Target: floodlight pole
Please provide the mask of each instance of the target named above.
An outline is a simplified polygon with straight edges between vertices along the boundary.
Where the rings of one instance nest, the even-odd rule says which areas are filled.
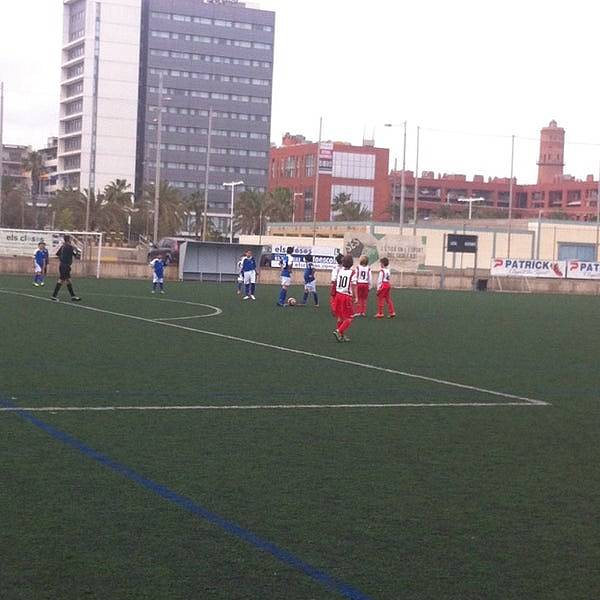
[[[402,165],[401,180],[400,203],[399,230],[399,234],[403,236],[403,234],[405,203],[406,187],[405,183],[406,161],[407,130],[407,122],[405,119],[402,124],[403,130],[403,142]],[[383,126],[391,128],[397,126],[392,123],[387,123]],[[394,177],[394,198],[395,200],[396,180]],[[396,167],[394,167],[395,171]]]
[[[418,209],[419,187],[419,157],[420,135],[420,126],[417,126],[416,151],[416,157],[415,176],[414,195],[413,218],[413,236],[417,236],[417,221]]]
[[[163,89],[163,75],[161,71],[159,75],[158,106],[157,127],[157,146],[156,153],[155,176],[154,203],[154,214],[153,237],[154,244],[158,244],[159,210],[160,178],[161,158],[162,128]]]
[[[313,211],[313,238],[312,245],[314,246],[316,242],[316,231],[317,213],[317,209],[319,190],[319,175],[320,167],[319,163],[320,159],[320,152],[322,133],[322,126],[323,120],[320,116],[319,137],[317,146],[316,161],[315,188],[315,191],[313,197],[314,202]]]
[[[211,142],[212,132],[212,126],[213,112],[212,107],[209,107],[207,142],[207,149],[205,169],[204,205],[203,217],[202,242],[206,241],[207,231],[207,222],[208,200],[209,177],[210,167]]]
[[[596,207],[596,260],[600,259],[599,258],[598,253],[598,249],[600,242],[600,167],[599,165],[598,180],[597,192]]]
[[[508,221],[508,228],[507,251],[507,258],[511,258],[511,245],[512,223],[513,190],[514,186],[514,153],[515,135],[512,135],[511,146],[511,164],[510,171],[509,194]]]

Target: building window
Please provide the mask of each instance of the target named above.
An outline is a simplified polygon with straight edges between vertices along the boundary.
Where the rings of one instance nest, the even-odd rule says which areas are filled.
[[[68,68],[66,72],[66,79],[72,79],[79,76],[83,74],[84,70],[84,66],[83,62],[82,62]]]
[[[80,155],[77,155],[73,156],[69,156],[64,158],[64,169],[67,170],[79,169],[80,167]]]
[[[304,221],[312,221],[313,217],[313,189],[306,189],[303,194],[304,205],[303,208],[303,215]]]
[[[81,136],[75,136],[77,137],[68,138],[63,141],[63,151],[66,152],[76,151],[81,149]]]
[[[305,176],[310,177],[311,177],[315,175],[315,156],[311,154],[312,155],[307,155],[305,158]]]
[[[66,97],[68,98],[73,96],[78,95],[83,93],[83,81],[80,81],[73,84],[66,86]]]
[[[596,261],[596,247],[592,244],[585,244],[563,243],[558,242],[558,260],[576,260],[593,262]]]
[[[81,131],[82,123],[82,119],[80,118],[79,118],[64,122],[64,133],[73,133]]]
[[[70,61],[80,57],[84,55],[85,50],[85,46],[84,44],[80,44],[80,45],[70,49],[67,54],[67,60]]]
[[[353,179],[360,179],[373,180],[375,177],[375,160],[376,158],[374,154],[365,154],[338,152],[334,152],[333,159],[333,177],[337,177]]]
[[[336,185],[332,185],[331,192],[331,202],[340,194],[343,193],[349,196],[352,202],[359,202],[362,208],[364,208],[372,212],[373,210],[374,188],[370,186],[358,186]]]
[[[65,113],[68,116],[82,112],[83,106],[83,101],[84,100],[80,99],[73,102],[66,104]]]

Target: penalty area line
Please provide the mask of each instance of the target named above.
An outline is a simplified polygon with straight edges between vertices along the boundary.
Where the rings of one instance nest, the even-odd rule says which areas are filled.
[[[541,400],[480,387],[427,376],[336,357],[278,345],[201,329],[197,329],[174,323],[155,320],[134,315],[116,312],[80,304],[60,303],[60,305],[114,316],[189,332],[242,343],[265,348],[328,361],[395,375],[411,379],[479,393],[505,399],[505,400],[521,402],[529,405],[548,406],[548,402]],[[50,298],[43,298],[30,294],[5,290],[0,290],[1,293],[50,302]]]
[[[216,405],[132,406],[104,406],[82,407],[63,406],[59,407],[0,407],[0,412],[14,412],[18,411],[39,412],[116,412],[120,411],[124,412],[171,411],[254,411],[299,410],[330,410],[408,408],[481,407],[489,408],[498,407],[522,407],[541,406],[523,402],[492,402],[486,403],[464,402],[423,403],[411,402],[405,403],[371,404],[300,404],[248,405]]]

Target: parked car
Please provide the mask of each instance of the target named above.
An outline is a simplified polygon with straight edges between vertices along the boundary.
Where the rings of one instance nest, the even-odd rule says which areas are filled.
[[[148,262],[157,257],[164,257],[169,265],[171,263],[177,264],[179,262],[180,248],[182,243],[188,241],[198,239],[194,237],[169,237],[160,239],[157,245],[155,245],[148,251]]]

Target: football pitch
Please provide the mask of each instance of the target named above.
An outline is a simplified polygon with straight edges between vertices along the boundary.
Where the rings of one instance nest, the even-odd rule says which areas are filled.
[[[357,600],[590,600],[600,597],[600,368],[600,299],[584,297],[394,290],[397,319],[356,319],[349,331],[350,344],[335,341],[326,288],[321,288],[321,307],[276,308],[277,287],[257,286],[257,302],[239,300],[233,285],[166,283],[167,294],[152,296],[149,282],[75,280],[82,304],[48,301],[55,279],[44,288],[31,287],[31,278],[0,276],[0,596],[4,600],[60,599]],[[290,295],[302,297],[301,286],[293,286]]]

